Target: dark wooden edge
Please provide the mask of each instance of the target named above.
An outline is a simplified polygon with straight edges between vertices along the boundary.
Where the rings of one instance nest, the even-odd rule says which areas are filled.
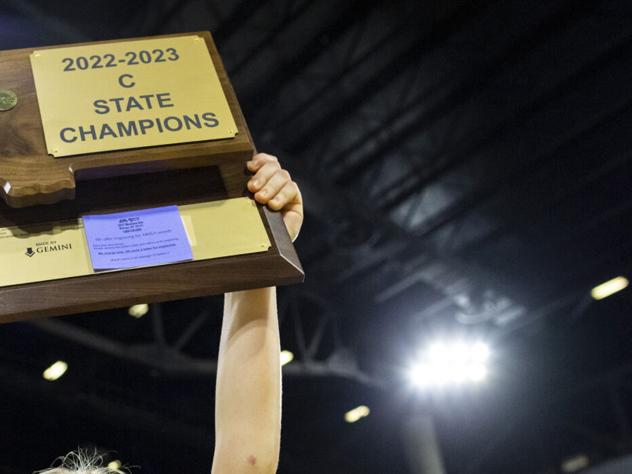
[[[74,200],[76,193],[76,183],[73,175],[69,172],[66,180],[60,180],[52,185],[51,188],[56,190],[49,192],[43,187],[35,185],[30,187],[21,187],[18,194],[15,191],[15,187],[9,185],[9,191],[7,192],[0,186],[0,195],[8,206],[16,209],[40,205],[48,205],[57,203],[66,200]]]
[[[0,288],[0,323],[80,313],[128,306],[141,303],[155,303],[172,300],[205,296],[261,287],[286,285],[304,282],[304,274],[300,261],[285,227],[281,214],[259,205],[259,211],[271,243],[271,248],[265,253],[244,255],[108,273]]]
[[[73,314],[112,308],[114,300],[117,308],[142,303],[155,303],[172,300],[198,297],[253,288],[293,284],[303,281],[304,273],[272,249],[265,253],[255,254],[124,271],[31,284],[22,285],[0,289],[0,323],[39,318]]]
[[[276,246],[276,250],[281,257],[298,272],[302,275],[300,282],[304,282],[304,272],[297,253],[290,238],[280,213],[271,211],[266,207],[261,206],[262,217],[274,246]]]

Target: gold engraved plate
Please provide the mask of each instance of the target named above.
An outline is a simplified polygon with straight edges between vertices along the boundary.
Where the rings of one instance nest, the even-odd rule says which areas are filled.
[[[270,247],[270,242],[255,203],[251,198],[236,198],[232,199],[180,206],[180,213],[192,250],[194,260],[200,260],[267,251]]]
[[[43,224],[30,227],[0,227],[0,287],[96,274],[91,263],[82,220],[76,219],[52,224]],[[193,256],[195,261],[268,251],[271,244],[255,203],[247,197],[178,206],[191,245]]]
[[[38,50],[31,53],[31,62],[48,153],[56,157],[60,157],[106,151],[229,138],[236,136],[237,128],[217,73],[203,38],[195,35],[187,36],[117,42]]]
[[[80,220],[71,220],[52,224],[46,224],[23,227],[16,227],[0,228],[0,259],[3,263],[0,269],[0,286],[63,278],[88,274],[91,269],[90,257],[88,251],[83,232],[83,227]]]

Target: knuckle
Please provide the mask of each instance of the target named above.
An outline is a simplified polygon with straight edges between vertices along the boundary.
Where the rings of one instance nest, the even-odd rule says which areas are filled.
[[[252,161],[258,164],[263,164],[267,162],[267,155],[262,153],[257,153],[252,159]]]
[[[283,170],[278,170],[275,174],[276,179],[279,184],[283,184],[289,180],[289,176],[286,174],[288,173]]]
[[[276,163],[268,161],[264,166],[265,170],[272,173],[277,169]]]
[[[286,191],[288,195],[295,196],[298,192],[298,188],[295,182],[291,181],[286,187]]]
[[[265,153],[260,153],[256,156],[260,157],[261,160],[268,162],[278,162],[278,160],[276,156]]]

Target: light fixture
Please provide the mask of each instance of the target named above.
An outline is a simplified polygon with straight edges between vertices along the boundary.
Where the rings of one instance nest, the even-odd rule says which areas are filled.
[[[294,354],[290,351],[288,350],[284,350],[280,352],[280,357],[281,365],[283,366],[292,362],[294,358]]]
[[[573,473],[581,470],[589,466],[590,462],[588,457],[584,454],[580,454],[564,460],[561,465],[562,472],[567,473]]]
[[[609,296],[626,288],[629,283],[628,279],[623,276],[618,276],[599,285],[595,287],[591,290],[591,294],[592,298],[596,300],[600,300],[605,298]]]
[[[43,372],[43,378],[49,381],[54,381],[58,379],[65,374],[68,368],[67,362],[62,361],[57,361],[49,367]]]
[[[442,341],[431,344],[427,350],[423,352],[419,358],[411,367],[408,374],[410,380],[414,386],[421,388],[436,387],[469,383],[479,383],[484,381],[488,375],[487,363],[490,357],[490,350],[487,344],[480,341],[468,342],[462,340],[450,341]]]
[[[354,423],[365,417],[366,417],[370,414],[370,410],[366,405],[361,405],[345,413],[344,418],[347,423]]]
[[[128,310],[129,315],[135,318],[140,318],[148,313],[149,309],[149,305],[147,304],[138,304],[130,307]]]

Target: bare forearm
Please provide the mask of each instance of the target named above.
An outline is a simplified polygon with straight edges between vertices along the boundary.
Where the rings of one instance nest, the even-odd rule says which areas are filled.
[[[225,308],[218,364],[216,399],[216,441],[213,474],[273,474],[277,468],[279,455],[281,420],[281,381],[280,350],[275,288],[269,288],[226,294]],[[247,168],[253,175],[249,180],[247,186],[257,202],[281,213],[285,226],[292,241],[298,236],[303,220],[303,204],[300,190],[287,171],[282,169],[276,157],[259,153],[247,162]]]
[[[279,357],[280,347],[275,288],[266,288],[226,294],[217,376],[216,397],[216,445],[213,469],[213,474],[254,473],[272,473],[276,471],[279,455],[281,416],[281,373]]]

